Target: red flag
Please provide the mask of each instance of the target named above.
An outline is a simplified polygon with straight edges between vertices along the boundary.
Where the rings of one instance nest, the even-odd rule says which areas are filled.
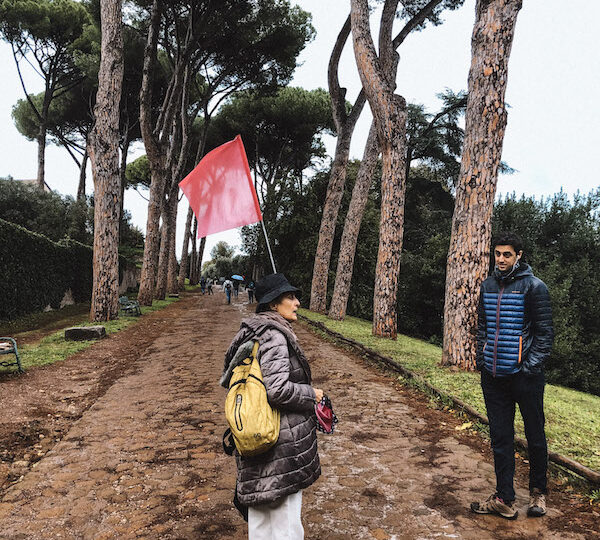
[[[198,221],[198,238],[215,233],[261,221],[262,217],[256,193],[251,179],[249,167],[241,138],[239,134],[235,139],[220,146],[208,153],[200,162],[179,184],[189,203]]]

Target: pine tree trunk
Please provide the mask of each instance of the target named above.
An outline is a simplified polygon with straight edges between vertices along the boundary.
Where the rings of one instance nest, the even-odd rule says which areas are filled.
[[[196,217],[194,217],[192,233],[192,246],[190,262],[190,277],[189,279],[190,285],[196,285],[198,282],[196,278],[197,251],[197,221]]]
[[[177,284],[179,290],[185,290],[185,281],[189,259],[189,253],[188,251],[190,239],[190,232],[193,216],[193,210],[189,206],[186,220],[180,266]]]
[[[406,139],[406,102],[401,96],[394,94],[397,57],[393,55],[391,36],[388,42],[380,40],[381,59],[377,57],[371,36],[367,0],[352,0],[352,29],[355,57],[363,88],[367,96],[377,129],[382,155],[382,195],[379,248],[376,268],[372,333],[377,336],[395,338],[397,333],[397,319],[396,304],[403,234],[405,181]],[[382,23],[391,26],[399,0],[386,0],[383,11],[389,13],[385,19],[382,15]]]
[[[347,112],[345,99],[346,89],[340,87],[338,78],[339,62],[343,50],[351,29],[350,15],[338,35],[330,58],[328,70],[328,81],[334,121],[336,126],[338,138],[323,211],[314,263],[309,309],[324,314],[326,310],[327,290],[329,269],[336,224],[344,189],[351,141],[354,128],[366,101],[364,91],[361,91],[349,113]]]
[[[76,199],[79,201],[85,200],[86,180],[86,172],[88,157],[88,153],[87,142],[82,159],[80,170],[80,174],[78,187]]]
[[[203,255],[205,248],[206,241],[206,237],[202,237],[200,243],[198,251],[197,259],[196,263],[195,280],[196,284],[199,282],[202,274],[202,269]]]
[[[95,124],[92,134],[92,166],[94,170],[94,195],[95,207],[93,261],[93,286],[90,316],[92,321],[106,321],[118,317],[118,288],[119,282],[118,261],[118,240],[120,181],[119,172],[119,150],[118,146],[120,103],[123,73],[122,8],[121,0],[101,0],[101,24],[102,34],[99,82],[95,110]]]
[[[448,256],[444,316],[444,342],[442,364],[474,369],[476,348],[477,308],[480,285],[487,273],[490,249],[491,221],[507,117],[504,99],[508,75],[507,70],[517,17],[523,0],[477,0],[476,17],[472,38],[472,61],[469,74],[464,143],[459,180],[457,187],[450,245]]]
[[[162,300],[166,297],[167,289],[167,284],[169,257],[171,249],[171,231],[173,227],[174,203],[178,198],[174,197],[164,202],[162,227],[157,278],[155,293],[155,299]]]
[[[38,164],[37,181],[37,185],[39,189],[44,190],[45,186],[45,158],[46,140],[46,136],[47,130],[45,122],[40,124],[39,133],[37,138],[38,146]]]
[[[167,173],[165,165],[165,154],[154,134],[154,129],[152,99],[152,90],[156,60],[158,37],[161,13],[159,0],[154,0],[151,12],[151,20],[145,49],[142,82],[142,87],[140,91],[140,127],[146,151],[151,167],[151,184],[149,198],[145,240],[138,300],[141,305],[152,305],[157,272],[160,239],[159,230],[161,212]]]
[[[167,278],[167,294],[174,294],[178,293],[177,276],[178,278],[177,270],[176,247],[176,232],[178,208],[178,199],[177,194],[174,197],[174,203],[172,213],[170,233],[170,245]]]
[[[126,188],[126,169],[127,163],[128,151],[130,144],[129,132],[127,132],[121,151],[120,170],[120,183],[121,189],[119,221],[120,226],[119,233],[119,238],[122,239],[122,231],[124,211],[124,195]]]
[[[316,312],[325,313],[329,267],[337,218],[343,194],[352,132],[345,131],[338,135],[335,153],[335,157],[328,186],[319,234],[319,238],[315,258],[311,289],[310,304],[309,309]]]
[[[328,316],[336,321],[345,319],[353,271],[354,260],[358,237],[371,184],[379,153],[376,125],[372,123],[362,159],[357,175],[348,212],[346,216],[339,252],[334,290]]]

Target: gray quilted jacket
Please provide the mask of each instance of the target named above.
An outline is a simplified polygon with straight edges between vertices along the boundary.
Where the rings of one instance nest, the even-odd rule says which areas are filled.
[[[237,481],[237,495],[241,503],[247,506],[266,504],[310,486],[320,475],[321,471],[317,449],[316,420],[314,411],[315,395],[311,385],[311,371],[305,356],[289,323],[276,312],[263,312],[243,321],[225,356],[224,372],[220,382],[227,388],[232,369],[240,355],[247,357],[248,341],[259,340],[258,356],[269,402],[281,412],[280,434],[277,443],[266,453],[256,456],[243,458],[235,451],[238,470]]]

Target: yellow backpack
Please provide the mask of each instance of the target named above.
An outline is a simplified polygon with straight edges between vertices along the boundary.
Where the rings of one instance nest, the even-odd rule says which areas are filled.
[[[263,453],[273,446],[278,441],[280,426],[280,411],[272,408],[268,402],[266,388],[264,384],[257,355],[259,345],[257,340],[254,344],[250,357],[246,358],[241,364],[233,369],[225,404],[225,412],[229,427],[224,436],[224,448],[228,454],[225,439],[231,434],[238,452],[243,456],[252,456]],[[234,448],[230,445],[231,453]]]

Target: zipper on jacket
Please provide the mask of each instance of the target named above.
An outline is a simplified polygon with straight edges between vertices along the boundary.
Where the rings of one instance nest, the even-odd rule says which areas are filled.
[[[496,315],[496,329],[494,346],[493,363],[493,377],[497,376],[496,375],[497,354],[497,350],[499,335],[500,312],[501,300],[504,290],[504,286],[502,286],[499,292],[497,304]]]

